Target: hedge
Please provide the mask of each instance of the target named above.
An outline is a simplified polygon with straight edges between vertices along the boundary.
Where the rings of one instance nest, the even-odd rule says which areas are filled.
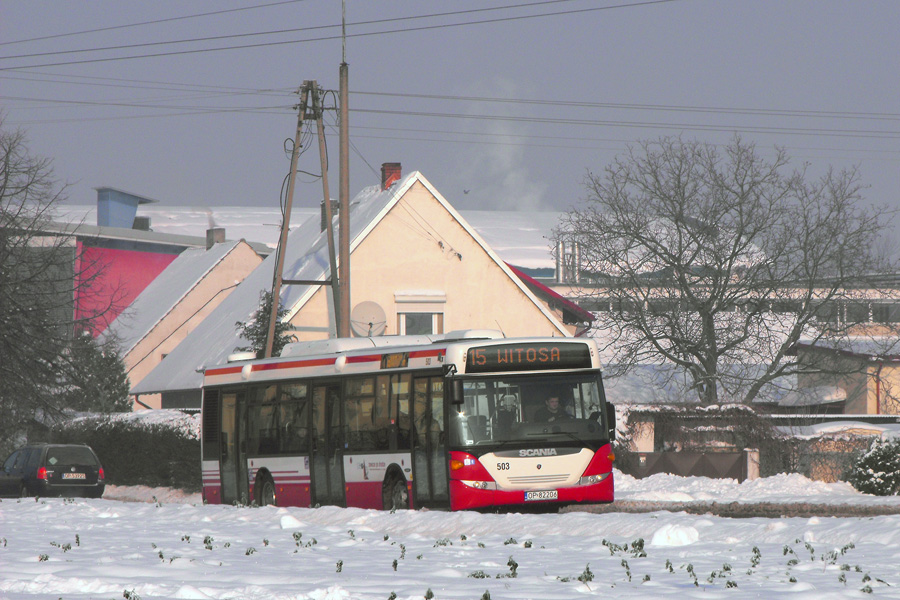
[[[104,469],[107,483],[114,485],[142,485],[150,487],[169,487],[197,493],[201,488],[200,439],[186,431],[165,424],[113,419],[109,417],[94,417],[80,419],[54,428],[51,432],[51,441],[55,443],[73,443],[89,445],[97,454]]]

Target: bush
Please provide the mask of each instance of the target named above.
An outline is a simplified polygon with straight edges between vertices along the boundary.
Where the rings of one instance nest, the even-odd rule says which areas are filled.
[[[187,428],[167,423],[149,423],[138,421],[105,417],[83,418],[56,428],[52,431],[52,441],[56,443],[77,443],[90,445],[97,454],[104,468],[107,482],[113,485],[144,485],[150,487],[170,487],[196,492],[201,490],[200,439]]]
[[[859,457],[852,469],[848,481],[854,488],[863,493],[883,496],[900,494],[900,439],[890,440],[875,439],[869,449]]]

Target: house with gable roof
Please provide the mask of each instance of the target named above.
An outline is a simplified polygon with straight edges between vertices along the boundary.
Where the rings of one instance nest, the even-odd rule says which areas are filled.
[[[131,386],[137,385],[149,373],[201,322],[235,289],[240,282],[262,262],[262,257],[245,240],[211,243],[208,248],[187,248],[154,279],[125,311],[119,315],[99,337],[101,341],[115,341],[120,349]],[[143,397],[136,406],[144,408],[160,408],[161,396],[157,394]]]
[[[592,315],[544,289],[540,298],[490,247],[422,174],[415,171],[401,178],[400,164],[389,163],[382,168],[382,184],[361,191],[350,204],[351,329],[355,335],[436,334],[459,329],[482,328],[500,329],[506,336],[572,336],[582,332]],[[271,289],[275,258],[272,254],[255,270],[155,368],[132,389],[133,395],[161,394],[163,408],[199,407],[203,368],[226,362],[229,355],[248,342],[240,338],[235,322],[249,320],[259,307],[261,291]],[[282,287],[280,300],[297,341],[312,341],[336,336],[331,287],[308,282],[324,282],[330,278],[327,237],[317,219],[309,219],[289,234],[285,251],[283,278],[304,283]]]
[[[790,395],[806,400],[804,408],[810,412],[852,415],[900,415],[900,355],[896,350],[896,338],[892,336],[881,337],[876,335],[867,337],[852,337],[846,347],[837,347],[822,341],[814,343],[802,341],[795,344],[790,350],[797,355],[804,368],[798,376],[798,389]]]

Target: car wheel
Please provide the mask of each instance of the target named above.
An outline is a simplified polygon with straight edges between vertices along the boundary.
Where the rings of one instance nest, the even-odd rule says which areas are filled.
[[[257,484],[256,502],[260,506],[277,505],[277,500],[274,482],[270,476],[266,475],[265,474]]]
[[[26,498],[30,497],[30,495],[26,486],[23,482],[20,486],[19,495],[20,498]]]
[[[384,494],[384,507],[388,510],[403,510],[409,508],[409,496],[406,482],[401,478],[395,477],[386,487]]]

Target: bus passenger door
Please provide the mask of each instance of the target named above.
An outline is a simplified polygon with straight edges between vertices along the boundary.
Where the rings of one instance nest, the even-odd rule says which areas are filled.
[[[222,489],[222,503],[227,504],[239,503],[244,504],[249,504],[249,488],[246,457],[245,422],[245,393],[226,393],[222,395],[221,414],[220,447],[220,474]]]
[[[442,377],[416,378],[413,385],[414,392],[412,406],[414,427],[413,438],[415,499],[417,507],[429,503],[445,503],[449,499],[446,451],[446,435],[444,401],[444,381]]]
[[[312,470],[312,492],[311,501],[313,506],[318,504],[345,506],[343,475],[343,455],[341,443],[341,385],[336,383],[313,387],[312,394]]]

